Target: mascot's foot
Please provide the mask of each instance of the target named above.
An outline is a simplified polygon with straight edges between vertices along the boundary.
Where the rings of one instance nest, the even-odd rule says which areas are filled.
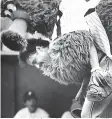
[[[4,45],[8,47],[10,49],[16,51],[24,51],[26,49],[27,45],[27,41],[23,38],[22,37],[22,36],[17,33],[10,30],[5,30],[7,31],[3,31],[1,34],[1,39]]]
[[[100,101],[109,96],[112,92],[112,75],[107,71],[99,70],[97,70],[93,72],[91,76],[90,82],[88,87],[87,96],[88,100],[93,101]]]

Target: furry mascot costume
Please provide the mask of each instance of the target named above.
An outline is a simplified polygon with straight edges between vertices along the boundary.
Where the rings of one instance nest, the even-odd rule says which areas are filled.
[[[1,34],[1,39],[5,46],[6,46],[10,49],[16,51],[20,51],[25,50],[26,46],[27,46],[29,37],[28,37],[27,33],[30,33],[30,38],[32,38],[31,34],[32,34],[36,31],[37,31],[43,35],[51,39],[52,34],[53,32],[54,24],[56,23],[57,17],[58,11],[59,13],[58,7],[60,3],[60,0],[23,0],[2,0],[2,5],[1,3],[2,9],[1,16],[3,17],[5,16],[10,18],[13,22],[8,29],[3,31]]]
[[[18,51],[22,51],[25,47],[24,51],[20,53],[20,58],[23,62],[27,62],[27,60],[30,56],[31,54],[36,52],[36,46],[41,46],[44,48],[49,47],[48,54],[50,58],[49,62],[43,62],[39,63],[39,68],[43,71],[45,75],[50,76],[53,80],[57,81],[61,84],[67,85],[72,83],[81,84],[84,80],[85,82],[84,77],[86,76],[90,76],[90,69],[91,71],[90,62],[90,50],[92,45],[94,45],[94,36],[87,31],[75,31],[70,33],[64,34],[64,35],[57,38],[50,42],[46,40],[42,40],[45,38],[42,38],[38,37],[39,33],[43,34],[44,35],[50,38],[51,34],[48,33],[49,30],[42,31],[40,32],[40,27],[38,27],[38,23],[40,24],[42,23],[39,22],[44,20],[42,24],[42,26],[46,20],[47,21],[52,20],[52,19],[53,18],[57,19],[51,14],[49,14],[49,7],[48,6],[46,11],[46,5],[49,6],[48,4],[45,4],[44,9],[45,11],[38,13],[39,12],[37,9],[36,15],[31,12],[34,10],[32,6],[33,4],[34,8],[36,7],[35,0],[31,0],[29,4],[26,5],[26,1],[27,3],[28,1],[22,0],[15,1],[20,5],[21,9],[18,7],[16,11],[14,10],[13,14],[14,18],[12,19],[16,18],[13,23],[15,23],[19,25],[24,27],[23,31],[20,30],[15,33],[13,32],[16,32],[12,30],[12,24],[6,32],[5,30],[2,34],[2,40],[4,44],[9,47],[9,45],[7,45],[9,38],[10,39],[10,44],[11,44],[11,40],[13,41],[14,40],[19,47],[15,47]],[[112,92],[112,70],[111,71],[102,67],[104,62],[100,64],[100,67],[98,67],[91,72],[91,78],[89,77],[87,78],[91,80],[86,80],[86,85],[88,85],[87,96],[89,100],[96,101],[100,101],[104,99],[109,96]],[[26,33],[27,31],[31,33],[33,33],[38,30],[37,36],[31,40],[26,40]],[[108,63],[112,64],[112,63],[108,57],[106,57]],[[53,31],[53,26],[51,25],[50,31]],[[11,49],[16,50],[12,48],[11,47],[15,45],[14,43],[10,48]],[[109,67],[111,70],[112,68],[110,64]],[[18,18],[17,14],[21,16],[17,19]],[[27,12],[23,10],[26,8]],[[46,17],[45,17],[47,13],[48,18]],[[58,6],[54,7],[53,5],[53,8],[58,8],[56,7]],[[54,11],[52,9],[53,14],[56,9]],[[15,30],[19,30],[19,26],[18,25],[18,29]],[[34,44],[31,43],[34,40]],[[50,16],[52,17],[51,20],[50,18],[49,20]],[[35,39],[38,39],[37,42]],[[43,7],[42,5],[42,9],[43,11]],[[39,10],[41,10],[40,8],[39,6]],[[11,36],[11,38],[12,39],[8,37]],[[12,37],[13,35],[14,37],[13,39]],[[50,10],[51,11],[52,7]],[[21,18],[22,15],[22,20]],[[28,17],[31,16],[30,18]],[[52,23],[51,21],[49,22]]]

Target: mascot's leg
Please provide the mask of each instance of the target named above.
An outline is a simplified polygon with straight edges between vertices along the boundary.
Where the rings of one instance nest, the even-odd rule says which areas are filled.
[[[101,22],[99,17],[96,12],[94,12],[86,16],[85,17],[85,18],[89,27],[90,31],[95,37],[95,39],[94,40],[97,46],[98,48],[99,46],[99,49],[103,51],[106,55],[112,59],[112,57],[111,53],[109,40],[105,30]]]
[[[108,97],[101,101],[93,102],[94,101],[89,101],[87,97],[86,98],[82,109],[81,116],[83,118],[94,118],[99,116],[109,104],[111,102],[112,98],[112,94],[108,96]]]

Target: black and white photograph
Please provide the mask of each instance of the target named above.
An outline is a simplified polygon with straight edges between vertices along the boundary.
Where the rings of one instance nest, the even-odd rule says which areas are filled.
[[[46,118],[112,118],[112,0],[0,0],[1,9],[0,16],[0,22],[1,26],[0,35],[1,40],[0,40],[1,74],[1,118],[29,118],[27,119],[37,118],[41,119]]]

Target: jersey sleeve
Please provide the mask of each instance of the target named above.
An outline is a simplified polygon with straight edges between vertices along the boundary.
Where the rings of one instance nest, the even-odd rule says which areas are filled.
[[[41,110],[41,115],[42,113],[41,118],[50,118],[49,114],[47,114],[49,113],[44,110]]]
[[[23,115],[21,110],[19,111],[18,111],[14,117],[15,118],[22,118],[22,114]]]

